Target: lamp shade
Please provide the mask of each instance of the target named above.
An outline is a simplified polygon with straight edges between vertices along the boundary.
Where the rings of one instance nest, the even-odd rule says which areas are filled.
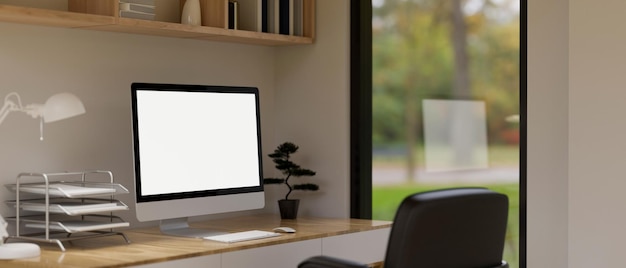
[[[78,97],[70,93],[60,93],[52,96],[45,102],[42,115],[44,122],[48,123],[68,118],[75,116],[80,115],[86,112],[84,105]]]

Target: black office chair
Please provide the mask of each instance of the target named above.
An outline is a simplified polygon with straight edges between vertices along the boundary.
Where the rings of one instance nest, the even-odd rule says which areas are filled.
[[[507,268],[508,264],[502,258],[506,232],[508,212],[508,196],[483,188],[453,188],[419,193],[411,195],[404,199],[396,213],[389,239],[384,264],[384,268]],[[369,266],[350,261],[326,256],[316,256],[307,259],[299,264],[298,268],[364,268]]]

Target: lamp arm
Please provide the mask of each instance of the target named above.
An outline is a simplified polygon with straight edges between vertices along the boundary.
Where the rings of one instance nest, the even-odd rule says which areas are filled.
[[[30,115],[35,118],[41,115],[41,105],[30,105],[25,108],[23,106],[19,94],[15,92],[11,92],[6,95],[4,100],[4,104],[0,111],[0,125],[11,111],[21,111],[26,113]],[[13,96],[17,99],[17,103],[8,99]]]
[[[5,102],[3,106],[0,110],[0,124],[1,124],[10,112],[19,110],[18,106],[14,103],[5,99]]]

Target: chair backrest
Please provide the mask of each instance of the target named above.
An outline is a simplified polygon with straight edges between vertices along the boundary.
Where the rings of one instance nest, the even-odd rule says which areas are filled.
[[[483,188],[454,188],[414,194],[404,199],[396,213],[389,240],[385,262],[385,268],[399,268],[403,267],[426,268],[468,268],[501,267],[508,213],[508,196]]]

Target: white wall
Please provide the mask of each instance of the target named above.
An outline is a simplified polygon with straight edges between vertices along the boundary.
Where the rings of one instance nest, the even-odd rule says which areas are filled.
[[[276,143],[291,140],[300,146],[300,152],[293,156],[296,161],[304,167],[309,167],[318,172],[314,179],[301,178],[302,182],[309,181],[319,183],[320,192],[298,192],[291,195],[305,200],[300,202],[302,212],[327,217],[349,217],[349,196],[350,190],[349,175],[349,140],[349,44],[350,40],[349,1],[332,1],[322,0],[317,2],[317,37],[315,46],[291,47],[282,49],[278,55],[276,66],[277,81],[276,108],[276,127],[282,131],[276,134]]]
[[[624,32],[624,13],[626,2],[605,0],[592,1],[571,0],[569,4],[569,108],[569,147],[569,267],[626,267],[623,251],[623,241],[626,241],[626,193],[626,176],[624,170],[626,163],[626,92],[624,88],[624,74],[626,70],[626,36]]]
[[[527,204],[527,239],[528,267],[537,268],[547,267],[564,268],[568,266],[568,149],[568,0],[537,0],[528,2],[528,66],[528,86],[528,110],[527,185],[528,189]]]
[[[45,141],[39,141],[39,122],[21,114],[11,114],[0,127],[0,184],[14,183],[16,174],[26,171],[43,172],[70,170],[99,169],[113,170],[117,181],[133,190],[130,106],[130,82],[152,82],[254,86],[261,90],[262,128],[264,154],[272,151],[277,144],[285,140],[292,140],[301,145],[302,165],[317,171],[322,191],[299,196],[304,204],[303,215],[347,216],[348,179],[348,78],[347,71],[349,30],[347,1],[318,1],[317,16],[325,19],[317,24],[318,41],[313,45],[281,48],[179,39],[137,35],[0,23],[1,42],[0,47],[0,97],[16,90],[21,96],[24,103],[43,103],[50,95],[65,91],[73,92],[83,100],[88,113],[79,117],[45,125]],[[276,211],[276,201],[283,196],[283,189],[269,189],[266,211]],[[120,214],[134,226],[139,226],[132,211]],[[264,166],[266,176],[275,172],[268,157]],[[14,198],[4,187],[0,192],[0,199],[5,200]],[[0,211],[1,215],[10,216],[15,212],[2,204]],[[124,195],[119,198],[127,204],[133,204],[133,195]],[[324,209],[313,209],[317,202],[334,204]],[[317,108],[333,105],[330,109],[316,116]],[[296,92],[313,95],[324,92],[316,97],[301,98]],[[332,63],[327,64],[325,58],[332,54]],[[326,117],[335,121],[330,126],[325,122]]]
[[[623,242],[626,238],[626,217],[624,213],[626,206],[624,167],[626,160],[626,129],[623,118],[626,113],[626,94],[623,88],[623,73],[626,68],[626,56],[623,51],[626,46],[626,37],[623,33],[623,12],[626,8],[625,1],[542,0],[529,2],[528,33],[528,207],[528,267],[625,267],[626,261],[623,256]]]

